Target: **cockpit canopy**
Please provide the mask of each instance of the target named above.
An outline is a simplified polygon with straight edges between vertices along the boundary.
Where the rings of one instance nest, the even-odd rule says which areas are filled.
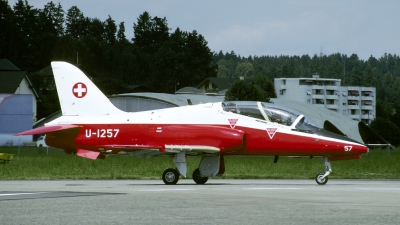
[[[246,116],[251,117],[268,122],[276,123],[287,126],[290,126],[294,129],[301,131],[314,131],[323,129],[310,119],[301,114],[293,109],[279,105],[264,102],[246,101],[227,101],[222,103],[222,107],[224,111],[235,113]]]

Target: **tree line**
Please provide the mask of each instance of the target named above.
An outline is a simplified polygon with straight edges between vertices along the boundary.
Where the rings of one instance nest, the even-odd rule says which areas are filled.
[[[51,61],[65,61],[75,64],[87,74],[106,95],[129,92],[129,85],[142,85],[155,92],[174,93],[175,84],[179,83],[181,87],[196,86],[208,77],[215,77],[217,73],[217,66],[212,59],[213,53],[209,48],[204,37],[195,30],[191,32],[183,31],[178,28],[173,31],[168,27],[167,18],[153,17],[147,12],[142,13],[133,25],[134,31],[133,38],[129,41],[125,35],[125,23],[121,22],[117,25],[110,15],[104,22],[97,18],[86,17],[76,5],[65,11],[60,3],[55,4],[51,1],[46,4],[43,9],[37,9],[32,7],[27,0],[19,0],[11,7],[6,0],[0,0],[0,58],[7,58],[21,69],[29,72],[36,88],[41,96],[42,102],[39,106],[38,118],[49,115],[59,108],[58,103],[55,107],[53,101],[56,96],[56,91],[48,88],[53,85],[44,78],[34,73],[48,66]]]

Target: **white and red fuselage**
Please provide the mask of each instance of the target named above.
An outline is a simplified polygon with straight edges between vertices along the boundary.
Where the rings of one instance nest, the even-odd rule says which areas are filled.
[[[168,168],[163,175],[163,179],[166,184],[176,184],[179,174],[186,176],[186,164],[185,157],[189,155],[199,155],[203,157],[198,169],[194,172],[193,176],[196,183],[206,183],[206,178],[224,173],[223,157],[229,155],[278,156],[306,156],[311,157],[318,156],[323,157],[329,170],[317,179],[318,184],[325,184],[331,170],[329,160],[355,159],[369,150],[366,146],[346,137],[326,131],[304,116],[286,107],[260,102],[243,102],[239,101],[212,103],[131,113],[120,111],[108,99],[81,70],[71,64],[63,62],[52,62],[52,67],[63,116],[48,123],[44,126],[20,133],[15,135],[28,135],[45,133],[47,146],[63,149],[68,153],[76,152],[80,156],[92,159],[102,158],[110,154],[128,154],[138,156],[145,156],[168,155],[174,156],[174,162],[179,172]]]
[[[111,115],[94,117],[62,117],[46,125],[58,125],[74,125],[78,128],[48,133],[46,140],[47,144],[54,147],[73,151],[80,149],[95,151],[105,154],[116,154],[121,151],[128,152],[149,149],[157,149],[159,153],[169,152],[168,150],[182,148],[190,152],[190,148],[195,149],[213,150],[217,151],[222,155],[304,156],[325,156],[335,159],[356,157],[367,152],[366,146],[346,138],[324,136],[317,133],[308,133],[295,130],[288,126],[226,111],[222,107],[222,103],[210,103],[199,105],[132,113],[124,113],[120,115],[112,116]],[[75,120],[67,124],[66,118]]]

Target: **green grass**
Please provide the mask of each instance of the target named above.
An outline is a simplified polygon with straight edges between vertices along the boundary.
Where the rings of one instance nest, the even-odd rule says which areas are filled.
[[[15,159],[4,165],[0,165],[0,180],[43,180],[66,179],[161,179],[161,175],[166,168],[175,168],[171,157],[141,158],[126,156],[109,156],[104,160],[91,160],[71,155],[66,154],[62,151],[49,148],[49,154],[44,148],[39,153],[39,148],[33,147],[0,147],[0,153],[15,153]],[[245,157],[234,156],[225,158],[226,171],[222,178],[248,179],[266,178],[287,179],[307,179],[314,178],[317,173],[324,171],[324,166],[321,158],[291,158],[281,157],[277,164],[273,163],[273,157]],[[331,162],[333,170],[329,178],[360,179],[400,179],[400,150],[391,151],[389,156],[387,150],[371,150],[368,155],[363,155],[361,159],[357,160],[335,161]],[[200,161],[201,157],[187,157],[188,169],[188,178],[191,178],[191,173],[198,165]]]

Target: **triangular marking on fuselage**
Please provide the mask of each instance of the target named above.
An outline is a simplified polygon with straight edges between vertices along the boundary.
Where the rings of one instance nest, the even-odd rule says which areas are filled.
[[[236,124],[238,120],[239,119],[228,119],[228,120],[230,124],[230,126],[232,129],[235,128]]]
[[[266,128],[266,130],[271,140],[273,138],[277,130],[277,128]]]

